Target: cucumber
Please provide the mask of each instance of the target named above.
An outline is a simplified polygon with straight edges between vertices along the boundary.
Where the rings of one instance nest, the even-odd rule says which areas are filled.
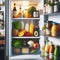
[[[32,50],[31,53],[33,54],[38,52],[40,50],[38,49],[34,50]]]

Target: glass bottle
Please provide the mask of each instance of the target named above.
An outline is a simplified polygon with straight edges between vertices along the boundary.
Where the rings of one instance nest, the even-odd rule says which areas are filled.
[[[24,24],[25,24],[24,21],[21,21],[22,26],[21,28],[23,31],[25,27]]]
[[[59,32],[59,24],[55,23],[53,23],[53,25],[51,29],[51,36],[56,37],[60,34],[58,34]]]
[[[54,12],[58,12],[58,0],[55,0],[54,3]]]
[[[60,57],[59,54],[60,56],[60,46],[56,45],[55,47],[54,54],[54,60],[60,60],[58,57]]]
[[[16,3],[14,3],[13,12],[13,17],[15,17],[17,12],[16,5]]]
[[[53,0],[51,0],[51,3],[53,3]]]
[[[44,41],[44,45],[42,46],[41,55],[43,57],[45,57],[45,49],[46,41]]]
[[[47,21],[46,28],[48,28],[50,31],[52,27],[52,21]]]
[[[49,42],[50,41],[46,40],[45,51],[45,57],[48,57],[49,53]]]
[[[49,54],[49,60],[53,60],[53,56],[55,47],[51,41],[50,43]]]
[[[28,20],[25,24],[25,29],[28,33],[29,31],[29,22]]]
[[[21,18],[22,13],[21,12],[21,5],[19,8],[19,17]]]
[[[50,35],[51,33],[52,21],[47,21],[46,28],[46,35]]]
[[[46,10],[47,8],[47,13],[52,13],[52,6],[49,5],[51,4],[48,4]]]
[[[44,4],[44,15],[46,12],[46,4]]]

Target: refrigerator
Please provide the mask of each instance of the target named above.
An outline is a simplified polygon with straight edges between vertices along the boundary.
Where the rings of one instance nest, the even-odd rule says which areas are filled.
[[[6,25],[8,29],[6,30],[7,32],[7,39],[6,44],[7,42],[6,47],[6,57],[10,60],[18,60],[16,59],[20,60],[24,59],[23,60],[27,59],[30,60],[42,60],[47,59],[43,57],[40,55],[44,55],[45,53],[45,49],[44,51],[45,47],[47,51],[49,49],[47,48],[46,47],[47,42],[49,44],[52,42],[54,46],[55,46],[59,45],[60,47],[60,44],[58,43],[60,39],[59,37],[60,37],[60,31],[58,32],[59,34],[59,36],[56,35],[54,37],[53,34],[51,35],[50,36],[49,33],[51,34],[51,30],[52,32],[53,30],[57,35],[56,31],[54,31],[55,29],[50,30],[50,31],[48,30],[47,29],[45,26],[47,23],[47,21],[52,21],[52,28],[54,23],[55,24],[58,23],[60,28],[60,19],[59,21],[60,17],[59,18],[60,14],[59,10],[58,13],[56,9],[54,10],[53,8],[57,6],[53,5],[55,6],[52,8],[51,7],[53,6],[45,5],[46,3],[46,1],[51,1],[49,0],[10,0],[5,2],[8,2],[6,6],[7,6],[7,17],[8,15],[7,20],[8,18],[7,23],[7,25]],[[49,43],[46,41],[47,39],[49,42]],[[59,7],[60,5],[60,4],[58,5]],[[52,11],[53,9],[54,11],[54,12]],[[47,31],[48,33],[45,32]],[[50,59],[50,58],[46,58],[49,59]],[[51,55],[49,56],[51,57]],[[58,19],[58,22],[57,20]]]
[[[41,54],[40,47],[40,14],[39,16],[40,12],[40,7],[39,9],[40,5],[40,0],[35,1],[37,0],[10,0],[9,3],[9,13],[8,11],[9,15],[9,28],[8,26],[9,30],[9,40],[8,38],[9,41],[8,46],[9,44],[9,49],[8,47],[9,53],[9,59],[40,59],[40,52]]]

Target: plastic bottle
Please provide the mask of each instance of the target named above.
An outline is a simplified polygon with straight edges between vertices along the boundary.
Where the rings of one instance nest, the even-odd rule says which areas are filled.
[[[34,31],[34,25],[33,21],[31,21],[29,29],[29,31],[33,37]]]
[[[29,31],[29,22],[27,21],[25,25],[25,29],[28,33]]]
[[[48,40],[46,41],[45,50],[45,57],[48,57],[49,53],[49,47],[50,49]]]

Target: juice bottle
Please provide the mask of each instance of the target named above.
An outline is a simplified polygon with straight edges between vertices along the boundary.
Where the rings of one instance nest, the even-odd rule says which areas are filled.
[[[33,21],[31,21],[29,29],[29,31],[33,37],[34,31],[34,25]]]
[[[48,41],[46,41],[45,50],[45,57],[48,57],[49,53],[49,50],[50,46]]]
[[[25,29],[28,33],[29,31],[29,22],[27,21],[25,25]]]
[[[49,60],[53,60],[53,56],[55,47],[54,46],[52,42],[50,42],[49,54]]]

